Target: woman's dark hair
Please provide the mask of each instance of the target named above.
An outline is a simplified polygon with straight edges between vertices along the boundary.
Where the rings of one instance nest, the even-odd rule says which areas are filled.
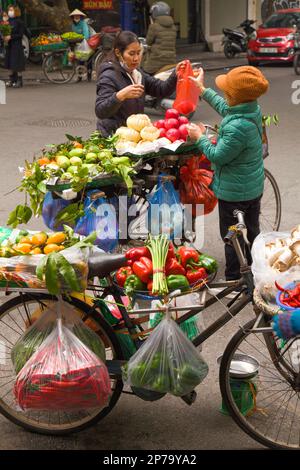
[[[103,63],[107,62],[111,62],[116,65],[119,64],[119,60],[115,53],[116,49],[120,51],[121,55],[123,55],[123,54],[129,45],[137,41],[140,45],[140,41],[136,34],[130,31],[121,31],[121,32],[117,34],[113,43],[112,48],[112,49],[100,63],[97,71],[97,75],[99,75],[99,69]]]

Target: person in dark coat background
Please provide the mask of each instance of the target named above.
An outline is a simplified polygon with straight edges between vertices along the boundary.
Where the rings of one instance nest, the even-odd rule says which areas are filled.
[[[6,82],[6,86],[10,87],[19,88],[23,86],[22,76],[21,72],[25,70],[25,60],[24,51],[22,43],[22,39],[24,32],[24,25],[20,18],[21,14],[20,9],[16,6],[12,5],[8,7],[8,11],[9,23],[12,28],[11,35],[5,38],[7,45],[5,59],[5,67],[11,71],[8,82]]]
[[[184,67],[184,63],[179,63],[174,71],[166,81],[162,81],[149,75],[139,68],[142,56],[142,47],[138,38],[135,34],[129,31],[122,31],[116,38],[113,49],[113,53],[106,63],[102,64],[98,72],[97,89],[97,94],[95,108],[95,112],[98,119],[97,124],[97,129],[106,137],[115,132],[119,126],[125,125],[128,117],[133,114],[144,113],[144,98],[145,94],[161,98],[169,96],[175,91],[177,80],[177,72],[180,67]]]

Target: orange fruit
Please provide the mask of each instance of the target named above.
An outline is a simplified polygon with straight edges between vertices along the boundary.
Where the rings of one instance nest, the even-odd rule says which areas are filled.
[[[30,251],[30,254],[34,255],[41,254],[42,254],[42,250],[38,247],[35,247],[34,249]]]
[[[30,253],[30,252],[32,249],[32,245],[29,243],[20,243],[15,245],[14,244],[14,249],[24,254]]]
[[[31,239],[31,243],[36,246],[40,246],[45,244],[47,242],[47,238],[48,238],[47,234],[43,232],[42,232],[32,235]]]
[[[73,144],[74,148],[83,148],[83,144],[79,143],[81,142],[74,141]]]
[[[47,244],[44,248],[44,254],[49,254],[49,253],[61,251],[60,246],[56,244]]]
[[[19,242],[21,244],[25,243],[26,244],[32,244],[32,243],[29,237],[27,236],[25,236],[21,238]]]
[[[66,234],[62,232],[58,232],[49,236],[46,243],[47,245],[54,244],[59,244],[63,243],[66,239]]]
[[[46,165],[50,163],[50,160],[48,158],[44,157],[39,159],[38,160],[38,164],[41,166]]]

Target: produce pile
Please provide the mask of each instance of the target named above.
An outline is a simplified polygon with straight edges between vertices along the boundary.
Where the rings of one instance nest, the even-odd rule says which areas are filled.
[[[34,38],[30,41],[32,47],[47,45],[52,44],[58,44],[63,43],[62,37],[58,34],[54,33],[50,33],[46,34],[47,33],[43,33],[38,36]]]
[[[284,272],[293,267],[300,266],[300,224],[291,231],[290,237],[277,238],[265,244],[265,252],[266,260],[269,266],[276,271],[280,272]]]
[[[168,109],[165,115],[165,119],[157,121],[152,124],[150,118],[144,114],[131,115],[126,121],[127,127],[123,126],[118,129],[115,134],[119,139],[116,145],[116,148],[119,154],[129,153],[141,155],[153,152],[157,152],[161,149],[174,144],[178,146],[187,141],[188,135],[186,126],[189,122],[185,116],[181,116],[177,110],[173,109]]]
[[[64,41],[69,42],[81,42],[84,38],[84,36],[75,32],[66,32],[61,35],[61,39]]]
[[[146,246],[130,249],[125,254],[127,261],[127,266],[121,268],[116,272],[115,279],[119,287],[123,288],[128,295],[133,295],[139,292],[152,296],[163,296],[174,290],[186,291],[198,285],[200,285],[207,279],[209,275],[215,273],[218,267],[215,259],[190,247],[182,246],[176,249],[172,243],[164,236],[150,237]]]

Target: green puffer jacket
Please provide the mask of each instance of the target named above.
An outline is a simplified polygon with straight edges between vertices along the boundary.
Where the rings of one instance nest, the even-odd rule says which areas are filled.
[[[227,102],[212,89],[206,89],[201,97],[206,101],[224,118],[221,123],[218,136],[217,145],[213,145],[207,137],[203,136],[198,140],[198,147],[212,163],[212,166],[215,172],[212,187],[215,194],[218,199],[230,202],[246,201],[254,199],[262,195],[264,186],[264,169],[262,151],[262,115],[260,107],[256,101],[241,104],[231,107],[228,106]]]
[[[147,44],[150,46],[150,50],[147,54],[143,67],[146,72],[151,74],[155,73],[163,67],[169,65],[176,64],[176,29],[173,18],[170,16],[158,16],[155,20],[149,27],[146,39]]]

